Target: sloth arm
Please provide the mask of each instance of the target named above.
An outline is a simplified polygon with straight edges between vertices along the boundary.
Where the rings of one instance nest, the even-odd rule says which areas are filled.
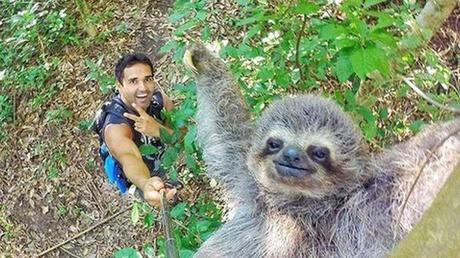
[[[452,172],[455,166],[460,160],[460,117],[452,121],[436,124],[427,127],[422,132],[405,142],[398,144],[387,150],[374,156],[375,171],[380,172],[376,177],[383,176],[390,179],[392,183],[388,185],[389,189],[393,194],[389,196],[395,200],[395,210],[399,216],[403,205],[407,198],[407,203],[401,220],[403,227],[410,228],[418,220],[421,215],[429,206]],[[419,214],[414,216],[408,214]],[[413,184],[417,179],[417,184]]]
[[[418,172],[422,166],[426,163],[425,167],[429,167],[434,163],[439,163],[440,166],[454,167],[460,158],[460,117],[454,120],[428,126],[417,135],[402,143],[396,145],[385,151],[375,155],[376,163],[387,170],[386,172],[396,174],[401,173]]]
[[[253,179],[250,175],[246,164],[247,154],[253,129],[249,111],[238,86],[223,61],[213,56],[202,46],[197,46],[190,50],[193,60],[193,64],[197,69],[197,117],[198,141],[203,150],[203,156],[207,166],[207,172],[209,176],[217,180],[223,188],[225,197],[233,204],[244,204],[245,207],[254,200],[256,187]]]

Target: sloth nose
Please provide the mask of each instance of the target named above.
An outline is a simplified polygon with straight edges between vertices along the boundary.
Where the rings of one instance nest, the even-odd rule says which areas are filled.
[[[283,159],[287,162],[294,164],[298,163],[301,159],[301,152],[297,147],[293,146],[288,146],[284,149],[283,154]]]

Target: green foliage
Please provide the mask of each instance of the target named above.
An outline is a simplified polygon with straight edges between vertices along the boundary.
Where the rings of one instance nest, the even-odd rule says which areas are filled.
[[[215,203],[206,198],[201,198],[193,205],[186,203],[180,203],[171,210],[171,214],[174,224],[181,224],[181,227],[176,226],[173,230],[176,245],[179,251],[181,257],[191,257],[196,249],[200,246],[202,242],[208,238],[221,224],[220,220],[222,215],[220,210]],[[165,251],[165,245],[164,238],[159,238],[157,241],[157,247],[160,253],[160,257],[164,257]]]
[[[114,254],[114,256],[116,258],[138,258],[143,257],[133,248],[124,248],[119,250]]]
[[[102,93],[106,94],[112,92],[115,86],[115,80],[114,76],[108,74],[108,72],[104,70],[101,66],[103,62],[105,56],[101,56],[96,63],[90,60],[85,60],[85,64],[90,71],[86,77],[85,80],[90,80],[95,82],[99,84],[99,87]]]
[[[459,96],[449,83],[451,71],[430,51],[419,53],[403,53],[398,46],[407,30],[407,22],[418,10],[416,5],[386,3],[380,0],[349,0],[335,6],[327,1],[296,1],[274,2],[254,0],[237,0],[234,6],[238,9],[229,16],[226,11],[213,8],[204,0],[189,1],[179,0],[174,3],[169,20],[175,28],[172,38],[160,49],[160,53],[170,53],[173,61],[180,64],[189,38],[206,42],[223,39],[219,26],[224,27],[230,38],[216,44],[221,58],[226,60],[254,116],[258,116],[268,104],[287,93],[310,92],[319,91],[337,101],[353,118],[360,127],[366,140],[374,145],[384,145],[392,137],[419,131],[425,123],[418,117],[410,119],[383,99],[399,102],[410,95],[410,88],[401,84],[400,74],[409,74],[420,67],[428,69],[415,75],[416,83],[422,85],[424,89],[431,89],[439,85],[446,90],[446,94],[433,94],[433,98],[443,103],[458,102]],[[161,163],[170,178],[202,175],[201,154],[196,142],[196,127],[193,117],[196,111],[196,89],[193,80],[185,80],[173,86],[171,94],[174,98],[183,100],[173,112],[165,113],[167,123],[174,131],[172,136],[161,130],[161,139],[167,145]],[[214,202],[202,197],[192,205],[184,202],[175,206],[171,212],[176,225],[173,230],[181,257],[191,257],[196,249],[220,224],[221,212]],[[436,119],[441,118],[444,114],[424,101],[419,101],[415,108],[432,116]],[[165,241],[161,236],[156,241],[160,257],[164,256]],[[226,18],[217,21],[217,31],[213,15]],[[150,153],[150,147],[142,147],[141,153]],[[144,223],[151,223],[154,219],[144,217]],[[184,72],[184,77],[190,78],[190,72]]]
[[[437,85],[442,87],[449,94],[434,94],[433,98],[442,103],[459,103],[460,96],[450,84],[450,70],[430,51],[419,53],[402,53],[398,46],[409,28],[408,23],[420,9],[417,5],[407,4],[393,4],[378,0],[361,1],[357,0],[345,1],[339,5],[332,5],[325,1],[288,1],[270,4],[264,1],[246,1],[236,1],[239,5],[238,15],[219,21],[221,25],[226,27],[228,34],[239,35],[229,43],[223,42],[219,53],[222,58],[227,59],[232,72],[235,76],[252,111],[257,116],[270,103],[285,92],[311,92],[320,88],[322,92],[338,101],[352,116],[359,125],[368,141],[379,144],[390,137],[406,132],[409,125],[398,120],[403,115],[395,115],[391,109],[381,113],[386,107],[382,102],[383,94],[400,102],[406,96],[410,89],[401,83],[400,74],[410,74],[419,66],[430,68],[425,71],[415,73],[417,85],[421,85],[428,91]],[[218,31],[211,31],[208,21],[199,19],[205,13],[218,14],[219,10],[210,11],[202,1],[176,1],[170,20],[177,29],[176,36],[164,45],[162,52],[172,51],[173,61],[180,62],[186,40],[183,34],[201,32],[201,40],[206,41],[222,38]],[[416,103],[418,109],[431,115],[437,120],[446,115],[424,101]]]
[[[68,108],[64,107],[61,106],[56,109],[52,110],[48,110],[46,113],[46,121],[54,123],[60,123],[64,121],[72,116],[72,110],[71,112]]]
[[[2,95],[0,95],[0,125],[11,120],[13,113],[13,108],[12,104],[9,99],[8,96]]]
[[[78,45],[81,37],[78,35],[75,17],[69,14],[64,3],[53,2],[52,4],[38,1],[12,1],[0,0],[0,18],[0,70],[0,91],[7,92],[8,99],[12,99],[12,91],[17,101],[27,100],[32,107],[39,107],[50,100],[62,87],[63,83],[56,78],[61,61],[55,56],[67,46]],[[3,115],[12,110],[7,108],[1,111],[0,119],[7,122]],[[3,108],[6,102],[2,93],[1,103]]]

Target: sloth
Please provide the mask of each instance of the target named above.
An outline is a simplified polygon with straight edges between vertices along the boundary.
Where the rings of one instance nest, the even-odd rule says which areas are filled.
[[[214,56],[202,45],[196,44],[186,50],[184,61],[196,74],[197,96],[197,140],[202,149],[208,175],[221,183],[222,196],[228,211],[227,220],[198,250],[194,257],[385,257],[391,250],[417,223],[447,179],[460,159],[460,119],[433,125],[407,141],[378,152],[370,152],[359,129],[345,112],[333,101],[314,95],[287,97],[274,103],[264,111],[258,121],[252,121],[249,110],[233,77],[222,60]]]

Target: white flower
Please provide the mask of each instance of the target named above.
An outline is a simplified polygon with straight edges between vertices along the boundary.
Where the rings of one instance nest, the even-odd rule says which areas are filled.
[[[428,66],[427,69],[428,74],[433,75],[436,73],[436,69],[430,66]]]
[[[267,37],[263,38],[262,41],[263,43],[268,44],[277,44],[279,40],[278,40],[280,36],[280,32],[278,31],[274,31],[276,32],[270,32]]]
[[[59,16],[62,18],[64,18],[68,15],[65,13],[65,9],[64,9],[60,11]]]
[[[258,56],[252,59],[252,60],[255,65],[260,65],[265,59],[265,58],[261,56]]]
[[[39,13],[38,14],[39,17],[43,17],[45,15],[49,13],[47,12],[49,11],[46,10],[42,11]]]
[[[0,81],[1,81],[5,78],[6,74],[6,70],[2,70],[1,72],[0,70]]]
[[[36,25],[36,21],[37,23],[36,19],[33,19],[26,27],[26,28],[30,28]]]

